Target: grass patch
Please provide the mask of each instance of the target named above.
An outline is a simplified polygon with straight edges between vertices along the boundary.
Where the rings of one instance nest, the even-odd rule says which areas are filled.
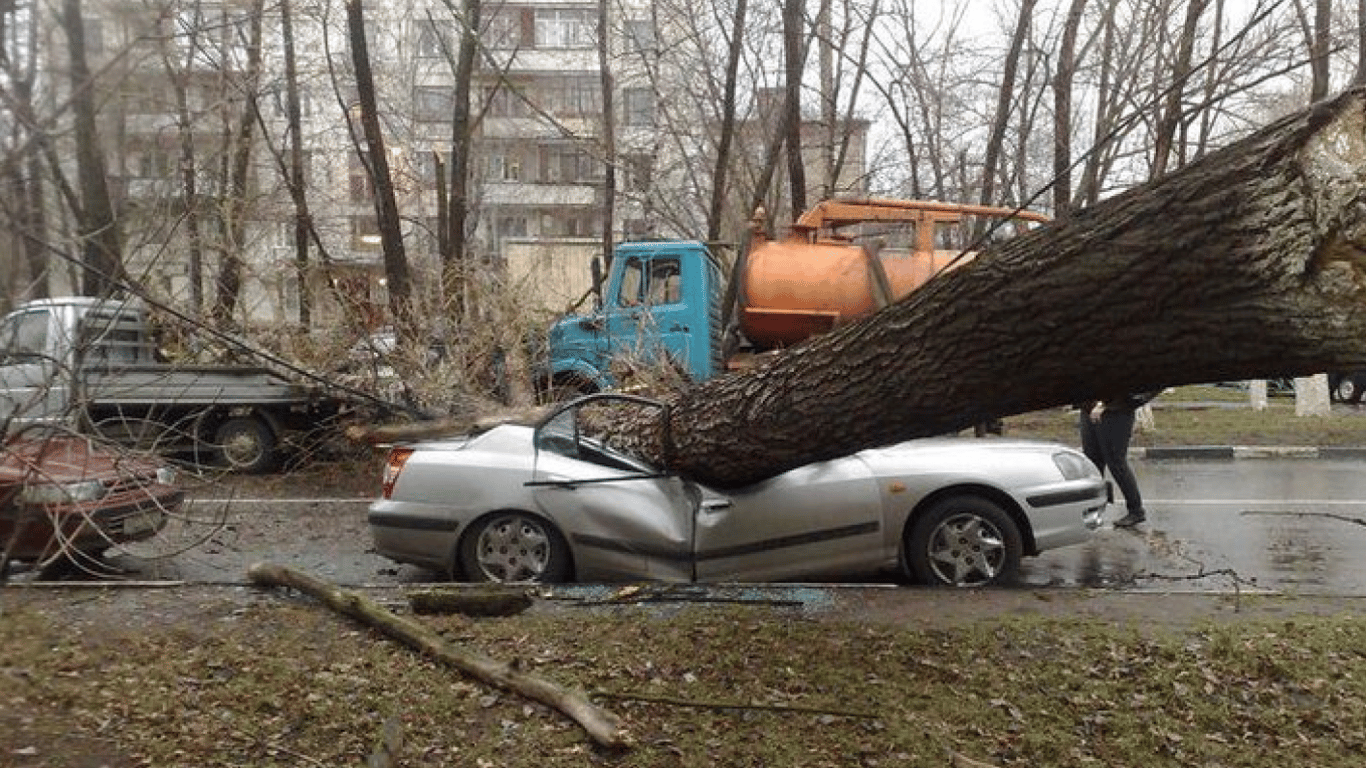
[[[559,714],[467,681],[312,604],[267,600],[244,610],[210,609],[189,626],[145,626],[117,638],[73,630],[34,611],[11,611],[0,624],[6,690],[0,732],[0,765],[73,765],[41,727],[60,723],[68,736],[85,734],[88,751],[110,765],[233,766],[361,765],[385,719],[401,720],[405,736],[400,765],[541,766],[883,765],[943,767],[952,751],[997,766],[1079,765],[1119,766],[1264,765],[1269,754],[1288,765],[1359,766],[1366,743],[1366,675],[1361,674],[1366,622],[1347,616],[1143,633],[1097,622],[1042,619],[987,620],[952,629],[919,629],[827,621],[767,608],[684,609],[665,615],[622,608],[588,614],[571,610],[501,619],[423,618],[450,640],[585,691],[611,693],[598,700],[622,717],[640,746],[625,755],[599,753]]]
[[[1296,416],[1294,397],[1271,397],[1265,410],[1252,410],[1246,390],[1229,387],[1193,386],[1177,388],[1162,395],[1154,402],[1152,428],[1139,427],[1134,431],[1133,446],[1185,446],[1208,445],[1265,446],[1366,446],[1366,409],[1336,404],[1329,416]],[[1071,445],[1079,445],[1076,410],[1058,408],[1005,418],[1006,436],[1054,440]]]

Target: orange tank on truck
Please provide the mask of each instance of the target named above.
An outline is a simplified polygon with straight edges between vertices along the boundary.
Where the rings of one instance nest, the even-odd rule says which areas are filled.
[[[1046,216],[1025,210],[924,201],[869,199],[844,201],[833,200],[820,203],[802,216],[782,239],[769,239],[756,213],[750,248],[739,268],[739,326],[745,338],[757,348],[766,349],[789,346],[891,303],[921,286],[938,272],[966,264],[976,253],[964,248],[993,223],[1003,224],[1010,235],[1031,224],[1047,221]],[[879,231],[899,231],[900,248],[889,244]]]
[[[746,364],[750,353],[787,347],[887,305],[924,284],[936,273],[965,263],[974,256],[973,244],[1047,220],[1041,214],[1014,209],[924,201],[864,199],[824,201],[803,215],[780,240],[771,238],[763,228],[763,211],[756,212],[750,247],[729,262],[710,244],[692,240],[633,241],[615,245],[605,273],[598,271],[593,312],[563,317],[551,328],[543,384],[557,396],[623,385],[617,370],[665,361],[697,381]]]

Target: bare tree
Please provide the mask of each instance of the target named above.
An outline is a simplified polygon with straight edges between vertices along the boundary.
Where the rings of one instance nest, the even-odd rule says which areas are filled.
[[[298,320],[301,330],[306,333],[311,329],[312,305],[309,276],[309,244],[312,233],[312,218],[307,197],[302,134],[302,118],[293,26],[292,0],[280,0],[282,46],[285,70],[287,140],[288,146],[288,165],[286,173],[286,182],[294,208],[293,236],[295,255],[294,267],[298,291]]]
[[[366,152],[362,158],[374,190],[374,204],[383,255],[389,295],[389,308],[397,330],[402,350],[416,349],[418,345],[412,310],[412,284],[409,266],[401,234],[401,223],[385,144],[379,120],[377,95],[369,56],[362,0],[346,0],[348,37],[356,81],[358,105]]]
[[[451,131],[450,191],[445,205],[440,206],[445,219],[441,234],[442,285],[448,312],[460,323],[469,316],[464,301],[464,277],[468,259],[468,225],[470,217],[470,156],[473,143],[473,127],[470,86],[479,49],[478,35],[482,16],[481,0],[463,0],[460,28],[460,41],[457,52]]]
[[[609,23],[609,0],[598,0],[597,11],[597,48],[602,108],[601,138],[604,169],[601,204],[602,208],[602,229],[601,238],[604,254],[611,254],[615,239],[616,170],[617,162],[616,119],[614,104],[615,83],[611,62],[611,37]]]
[[[232,137],[225,196],[222,202],[222,252],[216,284],[216,294],[212,312],[215,323],[220,326],[230,326],[240,298],[250,195],[250,171],[255,139],[255,126],[259,120],[257,98],[261,66],[262,13],[264,0],[255,0],[249,11],[245,67],[241,85],[242,105]]]
[[[807,208],[806,195],[805,166],[802,152],[801,127],[802,123],[801,94],[806,55],[806,45],[804,21],[805,7],[804,0],[783,0],[783,37],[785,93],[783,122],[786,130],[785,139],[792,219],[797,220]]]
[[[1054,98],[1053,151],[1053,211],[1056,218],[1063,219],[1070,215],[1073,206],[1071,177],[1072,171],[1072,106],[1074,75],[1076,64],[1076,42],[1087,0],[1071,0],[1066,19],[1058,53],[1056,70],[1053,81]]]
[[[1200,18],[1206,6],[1206,0],[1188,0],[1186,17],[1178,42],[1176,56],[1171,68],[1172,81],[1167,87],[1158,118],[1154,139],[1152,176],[1157,177],[1166,172],[1174,146],[1177,129],[1183,118],[1182,98],[1186,90],[1191,72],[1192,60]]]
[[[62,24],[68,41],[71,72],[72,107],[75,123],[76,156],[80,185],[80,208],[77,212],[83,257],[82,291],[88,295],[107,295],[123,283],[122,238],[106,179],[105,159],[97,129],[95,84],[87,62],[81,0],[63,0]]]
[[[1015,80],[1019,65],[1022,50],[1027,39],[1036,0],[1022,0],[1008,52],[1005,59],[1002,79],[999,90],[997,104],[984,154],[980,198],[981,204],[995,204],[996,191],[995,185],[999,170],[1005,135],[1010,119],[1011,107],[1015,100]]]
[[[736,125],[738,72],[743,50],[743,36],[746,30],[747,0],[736,0],[726,50],[726,64],[720,102],[721,115],[717,133],[717,146],[712,178],[706,228],[708,241],[718,241],[721,237],[722,220],[728,184],[728,169],[732,161],[731,149],[735,136]]]

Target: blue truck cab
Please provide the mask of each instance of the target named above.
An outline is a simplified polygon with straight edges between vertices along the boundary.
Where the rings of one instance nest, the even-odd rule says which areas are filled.
[[[626,355],[650,365],[667,360],[699,382],[723,370],[722,336],[723,271],[711,249],[700,241],[625,242],[615,247],[600,304],[588,315],[569,315],[556,322],[549,332],[547,381],[554,390],[572,390],[587,393],[617,386],[611,368],[613,359]]]

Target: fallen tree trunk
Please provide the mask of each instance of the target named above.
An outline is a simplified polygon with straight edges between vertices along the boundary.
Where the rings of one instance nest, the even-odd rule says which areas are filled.
[[[640,420],[620,427],[640,454],[694,479],[722,487],[744,486],[800,465],[906,439],[955,432],[986,420],[1088,400],[1188,383],[1313,374],[1327,370],[1366,367],[1366,130],[1366,91],[1356,89],[1283,120],[1148,185],[982,252],[972,263],[945,273],[875,315],[785,351],[763,367],[702,382],[673,396],[667,424]]]
[[[391,637],[486,684],[513,692],[556,709],[576,722],[601,746],[618,749],[630,746],[631,741],[614,715],[595,706],[580,694],[565,689],[541,678],[518,671],[510,664],[498,662],[478,654],[458,651],[438,635],[421,624],[396,615],[357,593],[347,591],[298,571],[272,564],[255,564],[249,568],[248,575],[252,582],[264,586],[281,586],[296,589],[317,599],[336,611],[363,622]]]

